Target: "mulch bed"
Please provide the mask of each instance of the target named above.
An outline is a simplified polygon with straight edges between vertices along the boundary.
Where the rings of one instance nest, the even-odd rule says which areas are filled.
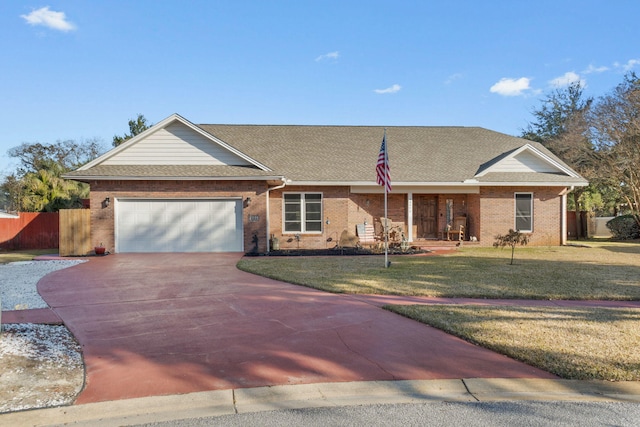
[[[333,247],[335,248],[321,249],[291,249],[273,250],[268,253],[260,253],[260,254],[251,252],[246,254],[248,256],[347,256],[370,255],[379,255],[384,254],[384,250],[374,250],[361,247]],[[399,247],[390,247],[388,253],[391,255],[413,255],[430,253],[431,251],[415,247],[411,247],[403,252]]]

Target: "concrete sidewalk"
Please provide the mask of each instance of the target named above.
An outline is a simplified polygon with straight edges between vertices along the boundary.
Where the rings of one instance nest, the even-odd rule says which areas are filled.
[[[116,426],[276,410],[378,404],[391,404],[433,402],[487,402],[523,400],[581,402],[640,402],[640,382],[613,383],[609,382],[537,379],[462,379],[450,380],[384,381],[290,385],[200,392],[180,395],[141,398],[17,412],[0,415],[0,425],[24,425],[37,426],[66,425]]]

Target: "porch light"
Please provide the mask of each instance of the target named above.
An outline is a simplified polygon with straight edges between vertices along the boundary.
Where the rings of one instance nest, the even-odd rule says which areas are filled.
[[[244,205],[245,207],[249,207],[251,203],[251,197],[247,197],[245,200],[245,204]]]
[[[105,208],[109,207],[110,203],[110,197],[106,197],[103,202],[102,205],[103,203],[103,208]]]

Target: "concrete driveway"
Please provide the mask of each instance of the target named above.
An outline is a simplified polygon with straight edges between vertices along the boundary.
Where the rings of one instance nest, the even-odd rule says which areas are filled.
[[[76,403],[83,403],[210,390],[289,384],[378,380],[480,378],[556,378],[547,373],[455,338],[435,329],[386,311],[350,296],[330,294],[260,277],[237,270],[235,266],[242,254],[116,254],[92,259],[86,263],[49,274],[39,282],[38,289],[44,299],[63,320],[82,345],[86,367],[86,384]]]

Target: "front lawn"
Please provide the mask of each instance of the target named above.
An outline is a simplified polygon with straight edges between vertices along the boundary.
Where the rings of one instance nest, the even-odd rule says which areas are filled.
[[[514,265],[509,265],[510,249],[466,248],[445,255],[409,256],[390,256],[391,266],[385,270],[382,256],[275,257],[257,257],[245,258],[237,265],[240,269],[275,279],[336,293],[380,294],[452,297],[526,299],[640,300],[640,243],[588,242],[589,247],[568,246],[560,247],[516,247]]]
[[[35,257],[39,255],[57,253],[57,249],[35,249],[33,250],[9,251],[6,252],[2,251],[0,253],[0,265],[19,261],[26,261],[31,260]]]
[[[474,306],[466,305],[427,306],[423,305],[405,306],[394,305],[385,308],[438,328],[469,341],[557,375],[565,379],[623,381],[640,381],[640,330],[638,326],[640,319],[640,310],[632,309],[588,308]]]

